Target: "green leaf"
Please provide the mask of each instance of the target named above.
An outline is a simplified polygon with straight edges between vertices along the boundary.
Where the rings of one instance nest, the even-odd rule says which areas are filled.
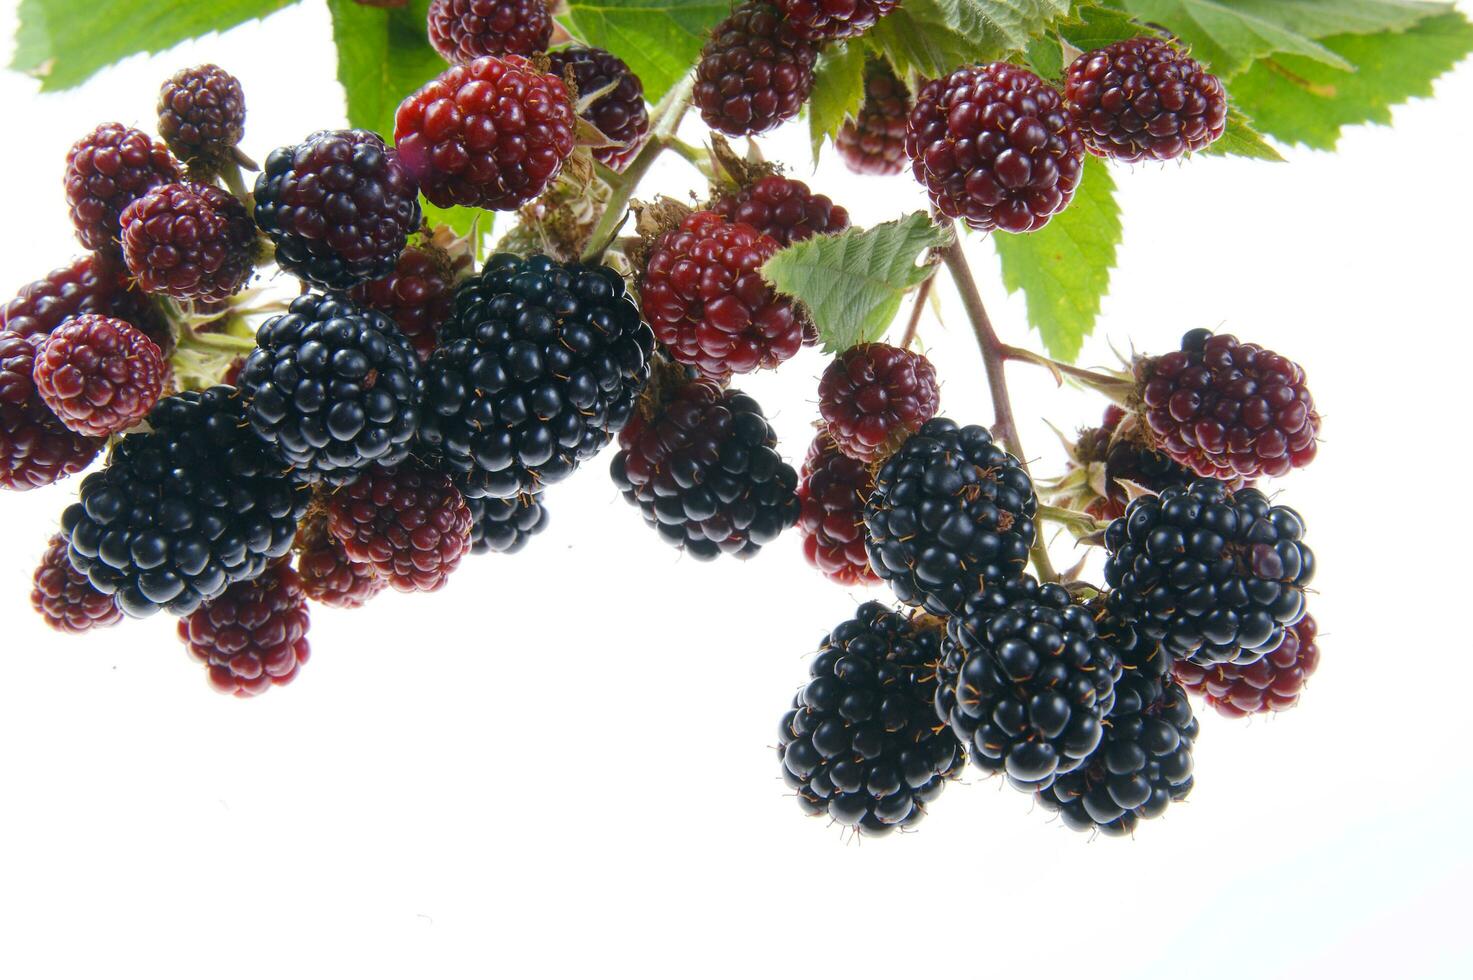
[[[909,0],[880,20],[866,36],[866,41],[889,60],[899,73],[935,77],[943,75],[962,65],[973,62],[995,60],[1007,54],[1023,50],[1055,20],[1069,12],[1070,0]]]
[[[999,233],[992,236],[1001,261],[1004,284],[1009,292],[1024,291],[1029,320],[1040,333],[1051,357],[1068,362],[1077,357],[1085,338],[1093,331],[1103,296],[1107,293],[1122,233],[1119,207],[1115,197],[1115,184],[1106,166],[1093,156],[1086,159],[1082,182],[1071,205],[1037,232],[1017,235]]]
[[[824,139],[834,137],[845,119],[855,117],[864,98],[865,53],[862,43],[842,44],[829,47],[821,56],[815,71],[814,87],[807,106],[813,157],[817,159]]]
[[[1230,104],[1226,129],[1223,136],[1205,150],[1201,151],[1203,155],[1216,156],[1235,156],[1270,162],[1285,162],[1281,154],[1263,138],[1244,114],[1234,105]]]
[[[935,225],[925,213],[918,212],[867,230],[853,229],[834,235],[813,237],[780,250],[763,266],[762,275],[780,292],[798,299],[805,305],[817,326],[825,352],[839,352],[861,343],[878,341],[893,321],[905,293],[930,275],[930,267],[916,264],[924,250],[945,244],[949,239],[949,230]]]
[[[80,84],[103,68],[138,52],[162,52],[185,40],[223,31],[250,20],[259,19],[293,4],[298,0],[213,0],[209,2],[137,0],[22,0],[18,12],[17,46],[10,67],[41,79],[43,91],[63,90]]]
[[[1355,66],[1355,72],[1336,71],[1309,59],[1283,55],[1258,64],[1233,81],[1233,98],[1251,115],[1259,129],[1282,142],[1333,151],[1345,126],[1370,123],[1385,125],[1391,123],[1391,107],[1413,98],[1432,96],[1432,83],[1473,51],[1473,23],[1456,13],[1424,20],[1405,32],[1325,38],[1324,45]]]
[[[1134,15],[1139,21],[1160,24],[1172,31],[1192,50],[1192,55],[1223,76],[1233,76],[1247,69],[1254,61],[1277,53],[1292,54],[1346,70],[1352,67],[1338,53],[1314,39],[1331,35],[1403,30],[1429,16],[1447,11],[1451,5],[1396,0],[1193,0],[1116,0],[1114,5]]]
[[[647,99],[655,104],[690,71],[697,61],[710,28],[728,16],[731,10],[730,0],[569,0],[561,21],[572,35],[587,44],[607,49],[622,58],[642,81]]]
[[[1028,46],[1027,59],[1030,69],[1044,78],[1056,83],[1061,82],[1065,69],[1063,41],[1082,52],[1094,50],[1112,43],[1152,32],[1123,11],[1091,5],[1083,5],[1076,9],[1069,19],[1060,21],[1056,26],[1056,34],[1037,39]]]

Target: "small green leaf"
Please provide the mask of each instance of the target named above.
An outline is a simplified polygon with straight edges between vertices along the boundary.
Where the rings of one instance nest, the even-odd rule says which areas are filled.
[[[655,104],[690,71],[697,61],[710,28],[728,16],[731,11],[730,0],[569,0],[566,11],[560,18],[569,33],[584,43],[609,50],[624,60],[641,80],[648,100]]]
[[[949,230],[935,225],[925,213],[918,212],[867,230],[853,229],[834,235],[813,237],[780,250],[763,266],[763,275],[779,292],[797,298],[805,305],[817,326],[825,352],[835,352],[879,339],[893,321],[905,293],[930,275],[930,267],[916,264],[923,251],[947,243]]]
[[[1038,232],[1016,235],[999,233],[992,236],[1001,261],[1004,284],[1009,292],[1024,291],[1029,320],[1040,333],[1051,357],[1068,362],[1078,356],[1084,340],[1093,330],[1103,297],[1108,291],[1122,232],[1119,206],[1115,198],[1115,184],[1106,166],[1095,157],[1088,157],[1079,189],[1069,207]]]
[[[813,157],[817,160],[824,138],[834,138],[845,119],[856,116],[864,96],[864,77],[865,53],[861,43],[844,44],[840,43],[831,47],[822,54],[815,71],[814,87],[807,106]]]
[[[1281,154],[1263,138],[1243,113],[1234,105],[1230,104],[1226,129],[1223,136],[1201,153],[1211,156],[1235,156],[1270,162],[1285,162]]]
[[[1251,115],[1259,129],[1282,142],[1333,151],[1345,126],[1391,123],[1391,107],[1413,98],[1432,96],[1432,83],[1473,51],[1473,25],[1460,14],[1449,14],[1424,20],[1405,32],[1342,36],[1325,39],[1324,45],[1355,66],[1355,72],[1341,72],[1304,58],[1282,55],[1258,64],[1232,82],[1233,97]]]
[[[1007,54],[1024,50],[1032,40],[1042,35],[1051,23],[1068,13],[1070,0],[908,0],[881,20],[866,36],[867,43],[886,57],[900,74],[939,77],[967,63],[995,60]]]
[[[76,87],[103,68],[133,54],[162,52],[185,40],[227,30],[249,20],[258,19],[290,6],[298,0],[212,0],[208,2],[135,0],[22,0],[18,12],[17,46],[10,67],[41,79],[43,92]]]

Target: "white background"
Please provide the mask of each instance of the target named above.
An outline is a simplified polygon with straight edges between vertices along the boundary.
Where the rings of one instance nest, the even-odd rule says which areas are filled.
[[[1010,789],[972,774],[943,794],[917,833],[860,843],[801,813],[777,777],[776,726],[818,640],[866,597],[829,584],[805,565],[793,533],[747,564],[682,560],[612,490],[605,456],[548,493],[553,525],[520,556],[470,559],[437,595],[385,595],[357,613],[313,608],[313,657],[294,684],[249,702],[214,695],[162,616],[76,639],[49,633],[26,604],[32,568],[76,484],[4,497],[0,589],[0,976],[425,977],[601,975],[626,969],[650,976],[1214,976],[1467,976],[1473,962],[1465,924],[1473,779],[1467,749],[1469,635],[1460,609],[1467,571],[1468,246],[1473,65],[1439,83],[1439,100],[1397,109],[1395,127],[1349,131],[1338,156],[1293,151],[1289,166],[1209,159],[1117,170],[1127,221],[1119,271],[1083,363],[1108,363],[1109,346],[1163,352],[1191,327],[1218,327],[1267,344],[1306,364],[1326,427],[1319,461],[1273,488],[1306,515],[1321,569],[1311,607],[1323,630],[1323,663],[1299,709],[1268,721],[1203,716],[1193,797],[1124,841],[1072,834]],[[213,59],[243,79],[250,108],[246,147],[254,156],[344,120],[324,9],[311,2],[256,25],[110,70],[73,93],[38,98],[33,81],[0,72],[8,141],[0,160],[0,292],[7,294],[76,253],[60,188],[66,147],[102,120],[150,127],[157,84],[176,68]],[[1012,389],[1036,473],[1055,473],[1063,457],[1045,419],[1068,431],[1098,418],[1101,402],[1017,365]],[[948,285],[943,319],[927,318],[921,334],[944,379],[943,411],[962,421],[990,422],[980,363]],[[810,437],[820,356],[808,351],[780,372],[749,379],[796,462]],[[854,178],[827,156],[814,181],[867,225],[922,205],[911,180]],[[970,251],[1004,338],[1031,345],[1020,300],[1003,296],[989,244],[974,237]],[[768,154],[810,172],[801,126],[762,141]],[[677,196],[695,187],[690,169],[670,160],[650,185]],[[13,34],[13,6],[5,5],[0,35]]]

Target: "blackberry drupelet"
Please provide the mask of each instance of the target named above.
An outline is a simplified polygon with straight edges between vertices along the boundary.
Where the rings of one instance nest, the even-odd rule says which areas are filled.
[[[1097,155],[1125,162],[1164,161],[1206,148],[1225,133],[1228,113],[1227,94],[1220,80],[1165,39],[1141,36],[1123,40],[1081,55],[1066,69],[1065,95],[1071,114],[1088,149]]]
[[[825,370],[819,381],[819,410],[827,430],[841,450],[853,458],[869,463],[878,463],[895,451],[926,421],[934,416],[939,406],[939,389],[935,368],[925,356],[883,343],[859,345],[839,353]]]
[[[31,600],[32,607],[53,630],[77,635],[95,628],[115,625],[124,618],[114,598],[93,588],[87,578],[72,567],[68,557],[68,546],[64,535],[56,534],[50,539],[47,549],[34,573]]]
[[[730,136],[760,135],[797,116],[812,90],[817,52],[816,45],[799,37],[775,8],[762,0],[753,0],[736,7],[728,18],[713,27],[699,60],[692,98],[707,125]]]
[[[182,616],[223,593],[230,584],[260,576],[270,562],[287,554],[309,498],[305,489],[284,473],[246,424],[244,403],[236,389],[219,386],[200,392],[186,392],[161,400],[147,419],[152,430],[127,435],[113,448],[107,467],[83,479],[79,500],[64,512],[61,525],[69,540],[71,562],[100,592],[115,594],[124,613],[141,618],[163,609]]]
[[[935,209],[947,217],[964,220],[975,230],[1020,233],[1039,230],[1068,205],[1083,174],[1083,143],[1058,92],[1025,68],[1001,62],[960,68],[944,79],[930,81],[921,88],[908,122],[906,149],[916,179],[925,187]]]
[[[1219,481],[1204,479],[1132,501],[1124,517],[1111,523],[1104,538],[1109,555],[1103,575],[1116,594],[1120,614],[1148,636],[1161,642],[1169,653],[1205,665],[1223,662],[1252,663],[1281,644],[1285,628],[1298,622],[1305,613],[1305,588],[1314,574],[1314,555],[1302,542],[1304,528],[1300,516],[1290,508],[1271,505],[1262,492],[1249,488],[1231,491]]]
[[[218,692],[241,697],[252,697],[291,682],[311,655],[307,636],[310,620],[306,596],[296,571],[285,561],[277,561],[256,579],[234,583],[219,597],[209,600],[179,620],[176,630],[191,656],[208,668],[208,681]]]
[[[908,119],[912,105],[911,92],[886,63],[878,59],[870,59],[866,65],[864,98],[856,117],[843,121],[835,138],[835,146],[841,158],[850,170],[859,174],[885,176],[901,173],[906,167],[905,142]]]
[[[401,253],[393,271],[386,277],[356,286],[350,292],[351,298],[362,306],[385,313],[393,319],[422,361],[427,359],[438,344],[440,328],[454,310],[453,293],[456,280],[456,263],[444,250],[429,246],[409,246]]]
[[[904,602],[940,616],[948,616],[985,587],[1022,576],[1034,539],[1037,502],[1028,474],[1017,460],[993,443],[987,430],[979,426],[960,427],[947,418],[932,418],[878,469],[875,489],[865,508],[870,564]]]
[[[625,425],[647,380],[654,339],[626,291],[622,278],[609,267],[562,263],[541,255],[524,259],[505,253],[491,257],[480,274],[462,282],[455,292],[455,311],[442,327],[442,345],[426,364],[426,406],[421,443],[468,496],[510,497],[533,493],[570,475],[579,464],[595,455]]]
[[[406,458],[419,428],[424,384],[423,368],[407,341],[385,314],[361,308],[341,296],[307,293],[292,301],[287,313],[268,319],[258,331],[257,345],[240,372],[239,385],[249,400],[247,419],[275,456],[302,480],[341,485],[375,462],[391,466]]]
[[[154,188],[128,206],[121,215],[123,257],[129,270],[144,292],[204,303],[223,302],[246,286],[255,272],[257,229],[243,204],[224,190],[210,184],[163,184]]]
[[[491,498],[471,499],[467,501],[472,518],[471,552],[475,554],[494,553],[512,554],[521,551],[530,539],[545,530],[548,524],[548,515],[539,495],[522,495],[509,499]]]
[[[778,753],[786,783],[795,790],[800,807],[808,814],[827,816],[863,835],[876,836],[914,826],[964,764],[965,756],[953,732],[936,724],[931,705],[941,641],[941,625],[913,620],[873,602],[860,606],[854,618],[839,625],[824,640],[810,668],[810,681],[795,697],[793,708],[782,718]]]
[[[678,384],[664,403],[636,416],[620,435],[621,450],[612,461],[611,476],[627,501],[639,507],[647,523],[671,544],[700,560],[711,560],[724,552],[746,560],[798,521],[800,507],[796,494],[797,474],[776,452],[776,436],[759,406],[751,397],[703,378]]]
[[[434,591],[442,587],[471,547],[471,514],[462,495],[443,474],[411,461],[391,469],[377,465],[328,498],[329,530],[352,560],[368,563],[395,589],[403,592]]]
[[[70,431],[55,415],[42,399],[33,377],[38,347],[45,337],[24,337],[0,330],[0,489],[27,490],[48,485],[85,468],[101,451],[104,440]]]
[[[798,36],[816,43],[825,43],[856,37],[870,29],[879,20],[898,6],[901,0],[775,0],[783,17]]]
[[[161,86],[158,103],[158,131],[171,151],[194,172],[207,174],[232,161],[235,148],[243,138],[246,110],[244,95],[240,82],[228,72],[213,64],[179,70]]]
[[[72,221],[82,246],[95,251],[114,251],[119,237],[119,217],[128,205],[158,184],[177,183],[183,179],[182,169],[166,148],[143,132],[114,123],[102,125],[72,146],[67,156],[64,183]]]
[[[1320,656],[1317,640],[1317,626],[1312,616],[1306,614],[1298,623],[1286,628],[1280,645],[1256,662],[1248,665],[1222,663],[1204,666],[1185,660],[1177,661],[1173,667],[1175,678],[1190,693],[1200,696],[1220,714],[1226,717],[1239,718],[1254,714],[1283,711],[1297,705],[1307,679],[1317,670]]]
[[[1060,775],[1074,770],[1099,747],[1103,733],[1102,720],[1111,709],[1121,668],[1115,654],[1101,639],[1089,610],[1073,602],[1065,588],[1052,584],[1041,585],[1026,576],[976,594],[949,620],[936,702],[937,713],[954,728],[976,766],[988,772],[1004,772],[1015,787],[1025,790],[1045,789]]]
[[[642,82],[622,59],[604,49],[577,45],[553,51],[549,56],[551,73],[561,78],[571,73],[581,100],[598,91],[605,92],[586,106],[580,115],[606,136],[622,145],[593,148],[592,152],[595,159],[616,171],[622,171],[642,149],[649,132],[649,119]]]
[[[874,488],[874,476],[867,465],[842,453],[828,434],[821,431],[811,445],[801,471],[798,495],[801,509],[798,523],[806,559],[828,579],[844,586],[875,585],[881,581],[870,566],[866,546],[864,505]]]
[[[767,175],[746,186],[717,198],[710,208],[731,222],[750,225],[784,247],[818,234],[836,234],[850,227],[848,212],[825,195],[814,193],[804,182],[778,175]]]
[[[448,62],[453,64],[470,62],[483,56],[513,54],[531,57],[546,51],[552,35],[553,23],[546,0],[432,0],[427,11],[428,35],[431,46]]]
[[[158,346],[125,321],[88,313],[64,323],[41,342],[32,371],[37,393],[60,421],[70,429],[85,436],[105,437],[135,426],[149,413],[161,395],[166,369]]]
[[[167,354],[173,351],[172,329],[151,300],[129,281],[126,268],[117,257],[99,253],[89,253],[27,285],[0,310],[0,329],[28,337],[42,338],[71,318],[90,312],[125,320],[143,332]]]
[[[421,215],[415,182],[404,162],[376,133],[361,130],[317,131],[300,144],[272,151],[255,183],[255,221],[276,245],[275,261],[284,270],[316,286],[337,291],[391,273],[409,235],[421,225]]]
[[[1185,334],[1180,351],[1140,360],[1136,365],[1138,413],[1149,436],[1160,451],[1200,475],[1227,481],[1283,476],[1293,468],[1306,465],[1315,458],[1320,421],[1301,366],[1255,344],[1240,343],[1236,337],[1198,329]]]

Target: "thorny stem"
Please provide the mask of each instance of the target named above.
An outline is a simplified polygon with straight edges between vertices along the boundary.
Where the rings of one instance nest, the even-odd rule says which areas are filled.
[[[965,257],[959,237],[953,228],[950,242],[940,249],[940,254],[950,273],[974,331],[983,360],[989,389],[996,414],[993,433],[1027,471],[1027,457],[1020,441],[1005,377],[1005,365],[1008,349],[997,336]],[[1042,533],[1036,533],[1030,556],[1041,581],[1058,582],[1058,575],[1051,563]]]
[[[920,320],[924,312],[935,278],[934,270],[916,289],[914,303],[909,320],[899,345],[902,349],[908,349],[915,340]]]

